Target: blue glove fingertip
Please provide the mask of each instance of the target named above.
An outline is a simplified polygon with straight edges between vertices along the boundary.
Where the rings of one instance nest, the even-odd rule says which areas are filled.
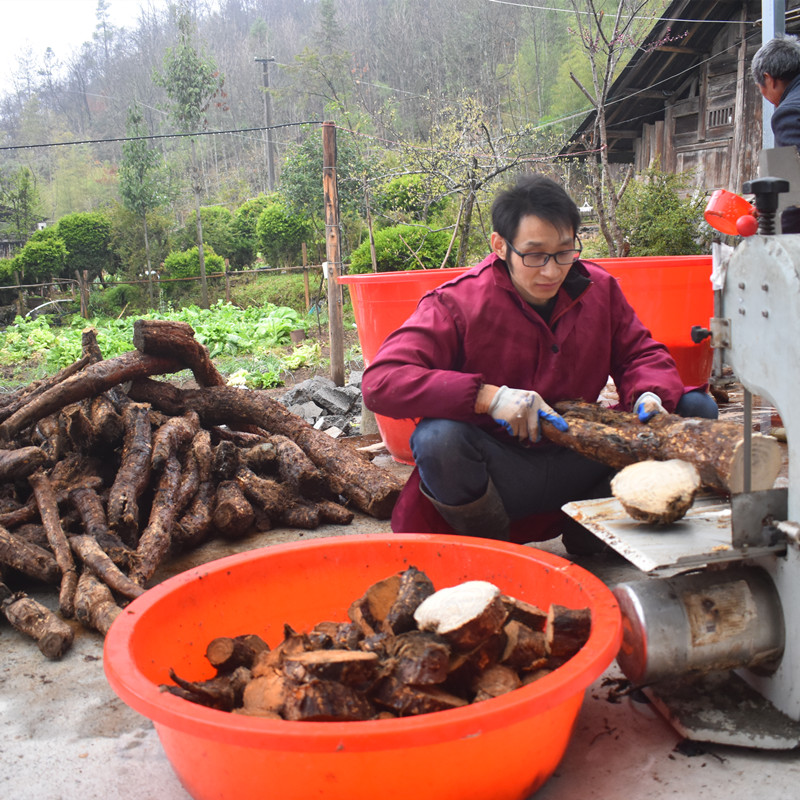
[[[647,411],[642,404],[637,410],[639,420],[644,423],[649,421],[655,415],[656,411]]]
[[[559,414],[548,412],[540,408],[538,412],[540,418],[544,419],[551,423],[558,431],[563,432],[568,430],[568,424]]]
[[[495,419],[494,421],[501,425],[505,429],[507,433],[513,436],[514,432],[509,422],[503,419]]]

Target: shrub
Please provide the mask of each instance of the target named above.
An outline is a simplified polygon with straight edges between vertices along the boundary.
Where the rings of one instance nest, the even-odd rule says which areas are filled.
[[[187,250],[171,252],[164,261],[164,270],[168,278],[192,278],[200,275],[199,250],[197,246]],[[220,272],[224,271],[224,261],[222,257],[217,255],[212,247],[204,245],[204,253],[206,273]]]
[[[300,256],[302,243],[311,232],[310,224],[305,216],[291,212],[283,202],[278,201],[268,204],[258,217],[256,228],[259,247],[264,256],[274,265],[289,266],[298,262]]]
[[[266,194],[261,194],[246,201],[234,212],[233,230],[245,258],[245,264],[252,264],[255,259],[258,248],[257,223],[260,215],[269,203],[273,202]]]
[[[423,268],[455,267],[456,247],[452,248],[447,258],[447,262],[443,264],[451,239],[450,233],[443,231],[434,232],[419,226],[401,225],[376,231],[374,236],[378,272],[404,271]],[[372,271],[370,244],[367,239],[350,256],[350,273],[366,273]]]
[[[67,257],[67,250],[62,239],[56,236],[49,236],[36,239],[31,238],[13,260],[14,268],[20,270],[27,280],[34,281],[41,279],[58,276],[64,271]]]
[[[705,199],[699,195],[685,196],[691,176],[665,173],[656,166],[646,171],[642,179],[631,183],[625,193],[618,209],[618,220],[631,246],[629,256],[685,255],[700,254],[708,251],[708,243],[705,239],[703,213]]]
[[[121,269],[117,274],[117,280],[132,280],[146,277],[149,248],[150,265],[153,270],[157,270],[160,264],[173,247],[169,246],[169,233],[174,223],[163,211],[150,211],[147,215],[147,232],[148,246],[145,245],[143,218],[128,210],[121,204],[115,204],[108,213],[112,224],[111,235],[111,246],[121,265]],[[196,244],[196,240],[189,245]]]
[[[229,259],[231,266],[240,268],[250,261],[250,252],[246,242],[242,242],[239,237],[236,228],[234,215],[226,208],[221,206],[202,207],[200,213],[202,226],[203,242],[223,259]],[[197,217],[195,211],[190,214],[185,226],[175,234],[173,240],[176,247],[187,250],[197,243]]]
[[[14,274],[15,268],[13,258],[0,258],[0,283],[5,284],[15,284],[16,282]]]
[[[104,290],[95,288],[90,294],[89,306],[92,315],[114,317],[118,316],[124,311],[142,311],[147,309],[147,290],[144,286],[125,284],[120,284]]]
[[[97,277],[104,271],[114,274],[117,264],[111,250],[111,222],[108,215],[100,212],[71,213],[58,220],[56,231],[66,246],[67,256],[63,277],[72,277],[75,270],[87,270],[91,278]]]

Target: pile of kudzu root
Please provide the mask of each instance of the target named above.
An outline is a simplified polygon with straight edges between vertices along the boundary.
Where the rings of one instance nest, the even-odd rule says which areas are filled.
[[[46,657],[60,658],[73,641],[72,619],[104,634],[125,604],[142,593],[166,558],[216,537],[236,539],[277,526],[312,529],[323,523],[349,524],[355,509],[380,519],[387,519],[403,485],[397,477],[375,465],[346,442],[318,431],[262,392],[229,387],[186,323],[140,319],[134,326],[134,350],[112,359],[103,359],[92,328],[83,332],[83,358],[53,377],[0,397],[0,610],[11,625],[34,639]],[[177,373],[189,367],[199,388],[183,389],[150,376]],[[58,592],[58,613],[29,596],[50,585]]]

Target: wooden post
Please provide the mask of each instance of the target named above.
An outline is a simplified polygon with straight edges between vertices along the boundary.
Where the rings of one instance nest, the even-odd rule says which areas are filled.
[[[88,270],[84,270],[82,275],[83,279],[80,284],[81,298],[81,307],[85,310],[85,314],[83,313],[80,315],[87,320],[89,316],[90,283]]]
[[[224,276],[225,280],[225,290],[226,302],[229,303],[231,302],[230,286],[229,263],[229,259],[224,259],[224,268],[225,272]]]
[[[89,315],[88,306],[88,271],[84,269],[82,273],[75,269],[75,274],[78,282],[80,298],[80,314],[83,319],[88,319]]]
[[[23,290],[20,288],[17,294],[17,314],[23,318],[26,312]],[[14,275],[16,284],[19,288],[21,285],[21,277],[19,271],[15,270]]]
[[[344,364],[342,290],[337,280],[341,266],[341,250],[339,234],[339,212],[338,191],[336,175],[336,130],[334,122],[326,121],[322,125],[323,151],[323,185],[326,225],[326,253],[328,264],[328,293],[331,378],[337,386],[344,386]]]
[[[310,310],[310,303],[309,280],[307,257],[307,246],[305,242],[302,242],[301,246],[302,250],[303,275],[304,283],[304,289],[306,310],[307,314]]]
[[[378,272],[374,235],[373,223],[371,213],[369,188],[365,174],[363,183],[368,232],[370,245],[370,249],[372,268],[373,272]]]
[[[744,153],[748,149],[746,145],[748,126],[744,124],[747,95],[748,77],[746,25],[747,25],[747,11],[744,6],[740,12],[739,25],[739,34],[742,38],[737,52],[737,76],[734,106],[734,116],[733,137],[731,153]],[[731,158],[728,179],[728,187],[737,194],[740,190],[746,175],[750,175],[749,170],[743,169],[743,158]]]

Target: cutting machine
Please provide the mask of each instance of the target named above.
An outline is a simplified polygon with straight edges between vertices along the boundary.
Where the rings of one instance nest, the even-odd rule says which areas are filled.
[[[800,742],[800,468],[800,403],[797,398],[800,375],[800,235],[775,234],[775,218],[789,185],[786,180],[764,177],[745,184],[743,193],[754,194],[759,216],[759,234],[744,239],[721,263],[724,276],[708,331],[717,356],[729,366],[745,389],[745,447],[752,432],[752,395],[761,395],[778,410],[787,433],[789,465],[788,487],[753,490],[746,470],[744,491],[729,497],[702,496],[681,521],[664,528],[650,528],[629,518],[614,498],[567,503],[564,509],[641,570],[643,578],[614,587],[623,614],[624,638],[617,662],[628,678],[645,692],[683,736],[701,741],[774,749],[795,748]]]

